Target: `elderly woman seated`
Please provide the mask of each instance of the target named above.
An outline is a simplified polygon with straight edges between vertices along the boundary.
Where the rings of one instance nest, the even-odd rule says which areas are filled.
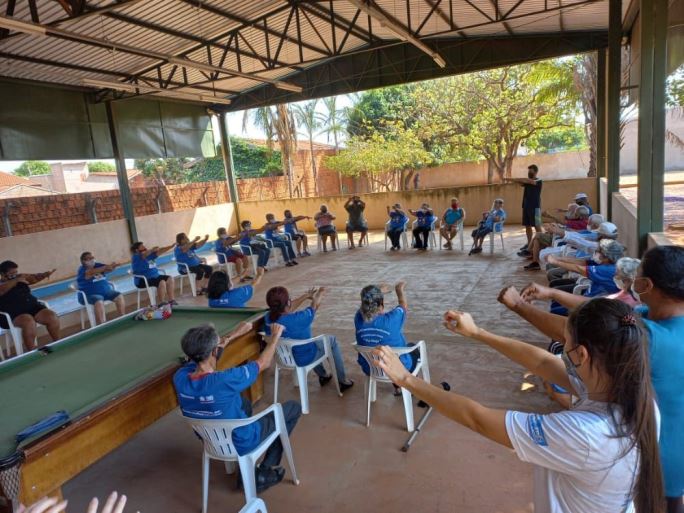
[[[354,320],[357,344],[361,346],[374,347],[379,346],[402,347],[410,346],[404,337],[403,330],[407,309],[407,303],[405,295],[405,282],[401,281],[394,286],[397,297],[398,305],[389,311],[385,311],[384,300],[384,295],[390,291],[389,287],[372,285],[364,287],[361,292],[361,305],[355,316]],[[418,360],[418,350],[400,356],[400,359],[408,371],[412,372],[416,367]],[[365,374],[369,374],[370,370],[367,362],[359,353],[358,362]],[[395,386],[395,396],[400,394],[399,388]]]
[[[503,208],[504,204],[504,200],[499,198],[494,200],[491,210],[487,212],[483,212],[482,218],[477,227],[472,233],[473,241],[473,246],[468,254],[470,255],[482,252],[482,245],[486,236],[494,230],[494,224],[496,223],[505,221],[507,214]]]
[[[269,310],[264,318],[265,333],[270,336],[271,324],[276,323],[285,327],[281,338],[299,340],[305,340],[313,338],[312,331],[312,325],[323,298],[325,291],[324,287],[313,288],[307,293],[291,301],[289,291],[284,287],[273,287],[267,292],[266,300]],[[324,346],[322,340],[311,343],[293,347],[292,352],[297,366],[305,366],[324,355]],[[347,379],[342,355],[335,336],[329,336],[330,344],[340,391],[343,392],[353,386],[353,381]],[[319,378],[319,383],[321,387],[329,383],[333,376],[326,371],[324,366],[320,364],[313,369]],[[299,309],[309,302],[309,306]]]
[[[338,242],[338,238],[335,226],[334,226],[333,222],[336,218],[328,209],[327,205],[321,205],[319,211],[314,215],[315,225],[317,229],[319,237],[321,237],[322,244],[324,252],[327,252],[327,241],[330,237],[333,252],[337,250]]]

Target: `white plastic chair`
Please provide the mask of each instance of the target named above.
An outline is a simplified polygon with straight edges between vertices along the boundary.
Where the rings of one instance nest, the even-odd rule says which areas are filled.
[[[584,292],[590,290],[592,285],[592,281],[588,278],[583,277],[579,279],[573,289],[573,295],[584,295]]]
[[[430,230],[428,238],[428,246],[432,249],[436,249],[437,243],[436,226],[437,220],[435,217],[431,223]],[[414,220],[412,224],[412,229],[415,229],[417,225],[417,220]]]
[[[258,233],[255,237],[258,241],[265,243],[267,247],[271,253],[271,259],[269,259],[269,264],[274,262],[276,266],[281,264],[284,265],[285,261],[281,249],[275,247],[273,241]]]
[[[378,362],[379,358],[373,354],[375,347],[361,346],[355,343],[353,346],[358,353],[365,359],[370,369],[370,374],[366,376],[365,385],[365,390],[367,407],[366,416],[366,427],[370,427],[370,419],[371,403],[375,402],[377,394],[377,382],[388,383],[393,383],[382,369],[372,364],[374,359]],[[402,355],[410,353],[414,351],[419,351],[419,360],[412,374],[417,377],[419,371],[426,382],[430,383],[430,378],[426,345],[424,341],[420,341],[413,346],[402,348],[390,348],[398,355]],[[405,411],[407,430],[409,432],[413,432],[415,428],[412,399],[412,395],[408,390],[401,388]]]
[[[280,232],[279,235],[281,236],[288,241],[289,241],[293,251],[296,255],[297,252],[296,243],[292,236],[289,233],[285,232]]]
[[[82,300],[83,304],[79,310],[81,329],[85,329],[85,318],[87,318],[91,328],[97,326],[97,323],[95,314],[94,305],[89,304],[87,300],[87,296],[84,291],[79,290],[77,282],[73,282],[68,285],[70,289],[76,292],[77,296]],[[104,300],[104,309],[105,321],[106,319],[106,305],[112,303],[112,301]]]
[[[316,226],[317,240],[317,249],[318,253],[323,251],[322,240],[322,236],[318,231],[318,226]],[[335,233],[328,236],[332,239],[335,239],[335,243],[337,248],[339,248],[339,235],[335,229]]]
[[[404,250],[408,248],[409,244],[408,240],[408,227],[409,221],[407,218],[404,222],[403,228],[401,236]],[[387,221],[385,224],[385,252],[387,249],[389,238],[388,233],[390,226],[391,221]]]
[[[11,352],[11,343],[13,343],[16,356],[22,355],[24,351],[22,333],[22,329],[14,325],[10,316],[8,313],[0,311],[0,315],[4,317],[9,328],[0,328],[0,337],[4,336],[5,342],[5,351],[7,355],[9,359]],[[1,347],[0,348],[0,360],[4,360],[5,356]],[[49,304],[45,301],[39,301],[48,308],[49,308]],[[37,336],[34,340],[34,345],[37,346]]]
[[[131,275],[134,280],[134,285],[136,289],[137,295],[137,309],[140,309],[141,305],[141,296],[144,289],[147,293],[149,298],[150,305],[157,305],[157,291],[156,287],[150,286],[148,281],[146,277],[142,275],[133,274],[132,270],[128,269],[128,274]],[[145,289],[138,288],[135,284],[136,278],[144,281]],[[162,269],[158,269],[160,275],[164,275],[167,273]]]
[[[282,407],[278,402],[271,405],[261,412],[246,419],[226,420],[213,419],[207,420],[184,417],[197,435],[201,437],[203,442],[202,481],[202,513],[207,513],[208,494],[210,471],[210,460],[217,460],[227,463],[237,462],[240,469],[246,500],[248,502],[257,497],[256,492],[255,467],[258,460],[279,436],[292,477],[292,481],[298,486],[299,482],[296,474],[291,447],[287,431]],[[237,451],[232,439],[232,432],[237,428],[251,424],[270,413],[274,413],[275,421],[275,430],[250,453],[240,456]]]
[[[262,499],[258,498],[249,501],[238,513],[268,513],[267,510],[266,505]]]
[[[335,364],[332,354],[329,337],[328,335],[318,335],[320,336],[305,340],[283,339],[281,338],[276,349],[276,361],[274,381],[274,402],[278,403],[279,381],[280,370],[295,370],[297,381],[300,391],[300,397],[303,414],[309,414],[309,402],[307,380],[309,372],[315,367],[323,362],[327,359],[330,365],[333,378],[339,396],[342,396],[338,382]],[[311,343],[323,340],[324,348],[324,355],[305,366],[298,366],[295,361],[292,351],[292,347],[302,346]]]
[[[218,252],[214,251],[217,258],[217,265],[219,269],[225,272],[228,277],[232,287],[233,285],[233,278],[237,277],[237,273],[236,269],[235,264],[229,262],[223,253]],[[223,260],[223,262],[220,261]]]
[[[173,258],[174,261],[176,261],[178,267],[184,269],[185,273],[179,272],[178,276],[179,280],[179,289],[181,296],[183,293],[183,286],[184,278],[187,278],[193,297],[196,297],[197,293],[196,288],[196,277],[195,273],[191,272],[188,265],[189,264],[178,262]]]
[[[462,217],[457,222],[457,229],[460,247],[460,251],[464,251],[464,229],[463,231],[465,216],[466,218],[466,213],[465,209],[461,209],[463,213]],[[443,245],[442,243],[443,237],[440,229],[439,234],[439,246],[441,250]]]
[[[505,250],[503,234],[504,230],[504,221],[500,221],[493,224],[493,231],[489,233],[490,241],[490,254],[494,254],[494,242],[496,235],[499,235],[501,243],[502,252]]]
[[[256,276],[257,272],[258,255],[255,254],[250,245],[246,245],[240,244],[239,246],[241,250],[245,255],[249,257],[249,259],[252,263],[253,275]]]

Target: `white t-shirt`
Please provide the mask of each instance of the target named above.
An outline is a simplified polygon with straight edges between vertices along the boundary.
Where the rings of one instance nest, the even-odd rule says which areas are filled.
[[[606,403],[585,400],[576,404],[572,410],[544,415],[511,411],[506,413],[506,429],[513,446],[520,460],[534,464],[534,513],[633,513],[632,495],[638,472],[638,449],[634,447],[624,454],[631,441],[624,437],[616,438],[614,425]]]

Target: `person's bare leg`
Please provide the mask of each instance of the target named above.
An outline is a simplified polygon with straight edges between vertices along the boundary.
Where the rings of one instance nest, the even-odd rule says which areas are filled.
[[[302,250],[302,245],[303,245],[301,237],[297,237],[295,241],[298,255],[301,256]]]
[[[30,351],[34,349],[37,329],[36,322],[32,316],[28,314],[23,314],[14,318],[13,321],[14,326],[22,330],[22,338],[23,346],[25,351]]]
[[[339,244],[339,240],[337,232],[335,232],[331,237],[331,241],[333,249],[334,250],[336,250],[338,248]]]
[[[540,263],[539,256],[542,249],[540,240],[539,239],[535,237],[533,247],[532,249],[533,257],[532,261],[537,263],[538,264]]]
[[[353,248],[355,247],[353,235],[354,232],[347,228],[346,232],[348,239],[350,242],[350,247]],[[333,246],[334,248],[334,243]]]
[[[123,294],[121,294],[115,298],[114,302],[118,312],[119,316],[125,315],[125,302]]]
[[[158,285],[157,288],[157,293],[156,295],[157,299],[157,303],[160,304],[167,301],[167,285],[165,281],[161,280],[160,280]]]
[[[94,305],[93,306],[95,315],[96,323],[99,325],[106,321],[105,316],[104,302],[102,301],[96,301]]]
[[[56,341],[60,339],[60,319],[54,311],[48,309],[44,309],[37,313],[35,317],[35,321],[45,326],[49,334],[52,341]]]
[[[303,251],[308,252],[308,239],[307,235],[303,234],[302,233],[302,237],[300,240],[302,241]]]
[[[169,301],[174,301],[175,299],[175,282],[174,277],[170,276],[168,280],[166,280],[165,284],[166,296],[166,300]]]
[[[533,227],[530,226],[526,226],[525,229],[528,246],[531,244],[533,235]]]
[[[322,235],[320,235],[320,236],[322,240],[323,251],[326,252],[327,252],[327,245],[328,235],[326,234]]]

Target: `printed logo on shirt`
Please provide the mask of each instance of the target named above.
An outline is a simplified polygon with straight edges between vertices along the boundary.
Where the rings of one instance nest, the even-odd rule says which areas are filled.
[[[537,445],[544,446],[548,446],[543,429],[543,416],[541,415],[532,414],[527,417],[527,427],[528,433],[530,437]]]
[[[200,396],[199,399],[200,403],[213,403],[214,401],[214,396],[212,395],[208,395],[210,396]]]

